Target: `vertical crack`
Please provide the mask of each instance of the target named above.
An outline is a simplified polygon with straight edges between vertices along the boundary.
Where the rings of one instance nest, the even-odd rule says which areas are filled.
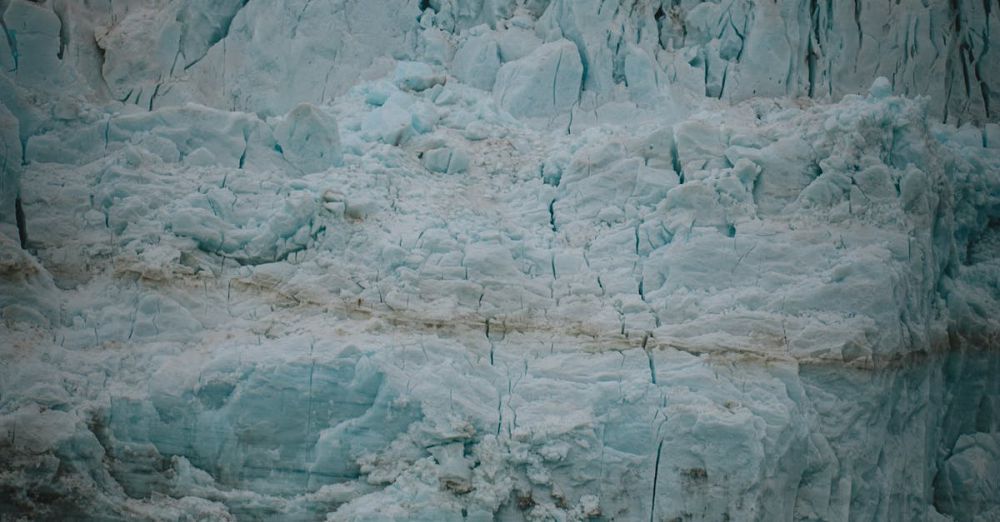
[[[652,494],[650,514],[650,522],[655,522],[656,507],[656,499],[658,480],[658,475],[662,451],[663,442],[662,438],[658,443],[654,467],[654,471],[652,487]]]
[[[856,26],[858,33],[858,47],[859,45],[858,53],[860,53],[860,49],[863,43],[863,35],[861,21],[860,22],[861,14],[861,8],[862,0],[854,0],[854,18]]]
[[[812,25],[812,29],[807,47],[806,66],[807,64],[808,97],[815,98],[816,71],[818,54],[819,54],[819,9],[818,0],[810,0],[810,13]]]
[[[654,18],[657,28],[658,37],[657,40],[662,50],[667,48],[664,41],[663,43],[663,27],[666,14],[663,9],[663,5],[660,5],[654,14]]]
[[[679,153],[676,142],[676,134],[671,142],[671,148],[670,152],[672,165],[675,172],[679,178],[679,184],[684,184],[685,180],[683,169],[679,157]]]
[[[952,39],[949,44],[949,48],[946,61],[945,72],[946,91],[944,105],[944,122],[947,123],[950,111],[951,101],[954,88],[955,78],[955,55],[957,51],[958,57],[962,62],[963,69],[965,68],[964,59],[962,55],[962,47],[964,43],[960,45],[955,42],[960,39],[962,27],[960,13],[959,0],[949,0],[949,8],[952,19]],[[966,76],[966,85],[968,84],[968,80]],[[959,49],[954,49],[957,44]],[[967,71],[963,71],[967,75]]]
[[[249,137],[248,132],[245,128],[243,133],[244,141],[244,148],[239,159],[238,166],[239,169],[244,169],[248,148],[249,143],[248,142]]]
[[[496,436],[499,437],[502,428],[503,418],[503,409],[502,396],[498,391],[498,407],[497,405],[498,420],[496,432]]]
[[[657,385],[655,364],[652,354],[652,350],[647,347],[650,335],[648,332],[644,337],[642,343],[642,348],[645,352],[647,356],[651,383]]]
[[[634,250],[636,255],[638,256],[640,252],[640,233],[639,229],[641,224],[638,222],[634,228]]]
[[[315,368],[315,358],[312,358],[309,372],[308,385],[308,399],[307,408],[306,431],[305,435],[307,440],[310,438],[312,430],[313,416],[313,403],[314,399],[313,390],[313,384]],[[314,340],[310,346],[310,356],[312,357],[315,342]]]
[[[968,42],[964,42],[959,45],[959,56],[962,67],[963,78],[965,89],[966,98],[970,98],[972,93],[972,88],[969,71],[969,65],[972,60],[971,49],[968,44]]]
[[[552,100],[553,108],[556,109],[558,108],[557,103],[557,86],[559,78],[559,70],[560,70],[563,53],[561,50],[555,67],[555,69],[552,84]]]
[[[550,217],[550,225],[553,232],[556,232],[557,230],[556,222],[554,212],[554,205],[557,199],[553,198],[550,202],[548,206],[548,210]]]
[[[62,60],[65,56],[65,52],[69,44],[69,29],[64,18],[64,13],[60,12],[64,9],[65,4],[57,4],[53,7],[53,11],[60,23],[59,34],[59,50],[57,54],[58,59]]]
[[[485,335],[487,339],[490,344],[489,358],[491,366],[495,365],[495,343],[491,336],[491,324],[490,319],[486,319],[485,324]]]
[[[728,76],[728,71],[729,65],[727,63],[724,69],[721,83],[718,96],[718,99],[722,100],[724,93]],[[706,65],[707,68],[707,62]]]
[[[292,29],[291,34],[292,38],[295,38],[297,34],[297,31],[303,17],[311,2],[311,0],[306,0],[306,1],[298,15],[295,24]]]
[[[25,214],[23,209],[22,200],[20,196],[15,197],[15,217],[21,249],[27,249],[28,241]]]
[[[984,0],[983,4],[985,16],[985,27],[982,34],[982,48],[978,55],[975,62],[974,71],[975,77],[979,84],[979,88],[982,98],[987,120],[991,117],[990,96],[990,88],[987,82],[983,79],[981,67],[984,59],[990,51],[990,17],[992,13],[991,6],[988,0]]]
[[[5,21],[0,17],[0,26],[4,31],[13,63],[14,68],[10,72],[17,72],[19,65],[19,54],[17,46],[16,33],[8,28]]]
[[[152,94],[150,97],[148,105],[148,110],[153,112],[155,100],[159,93],[160,88],[163,84],[158,82],[156,85]]]

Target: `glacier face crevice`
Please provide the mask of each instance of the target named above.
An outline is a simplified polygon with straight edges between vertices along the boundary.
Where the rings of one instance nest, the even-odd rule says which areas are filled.
[[[989,2],[623,1],[584,0],[250,1],[119,0],[104,2],[0,0],[0,142],[0,498],[0,517],[177,520],[191,518],[230,520],[991,520],[1000,515],[1000,356],[1000,131],[989,96],[997,84],[995,26],[1000,10]]]

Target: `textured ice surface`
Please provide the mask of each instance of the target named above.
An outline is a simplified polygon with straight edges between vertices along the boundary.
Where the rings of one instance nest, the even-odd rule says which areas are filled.
[[[0,167],[0,518],[127,520],[994,520],[1000,513],[1000,357],[1000,128],[989,98],[997,87],[998,8],[987,2],[613,1],[584,0],[96,2],[0,0]]]
[[[494,94],[500,106],[515,116],[533,117],[542,116],[550,116],[567,111],[578,102],[583,72],[579,51],[573,43],[567,40],[559,40],[541,46],[525,57],[505,64],[498,72],[494,89]]]

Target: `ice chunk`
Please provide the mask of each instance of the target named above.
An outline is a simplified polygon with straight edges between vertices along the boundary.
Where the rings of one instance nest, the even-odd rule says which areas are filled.
[[[577,48],[573,43],[567,40],[560,40],[543,45],[526,57],[503,65],[499,70],[494,88],[494,96],[499,105],[516,117],[536,117],[551,116],[570,109],[578,101],[582,80],[583,68]]]
[[[450,174],[461,173],[468,170],[470,161],[468,155],[460,149],[444,147],[430,150],[423,153],[422,160],[423,165],[430,171]]]
[[[4,30],[7,42],[8,54],[12,67],[5,72],[12,73],[18,84],[44,91],[55,91],[69,87],[74,77],[71,71],[65,68],[61,59],[63,51],[60,46],[60,32],[62,23],[56,13],[46,6],[26,0],[13,0],[6,5],[2,14]]]
[[[722,154],[725,149],[725,139],[722,126],[713,122],[702,120],[688,120],[677,125],[674,131],[678,162],[687,179],[692,179],[699,176],[698,172],[727,167],[729,165],[726,157]]]
[[[154,294],[148,294],[140,299],[136,305],[128,338],[134,338],[138,339],[154,337],[162,339],[178,339],[182,340],[190,337],[192,333],[201,330],[201,325],[188,309],[168,297]]]
[[[454,54],[454,50],[452,44],[450,34],[439,28],[426,28],[420,34],[419,46],[422,58],[429,63],[438,64],[446,64]]]
[[[203,147],[199,147],[188,154],[184,159],[184,164],[195,166],[204,166],[204,167],[216,165],[217,161],[214,155],[211,151]]]
[[[774,213],[780,211],[784,205],[794,200],[819,174],[811,148],[805,141],[795,136],[780,139],[762,149],[743,147],[731,147],[726,150],[726,156],[733,164],[745,158],[760,168],[760,174],[753,186],[754,197],[760,213]]]
[[[658,66],[654,60],[642,49],[634,45],[629,45],[624,61],[624,68],[625,80],[629,88],[629,93],[632,99],[637,103],[646,105],[656,103],[660,93],[659,85]]]
[[[315,106],[303,103],[299,105],[285,116],[274,128],[274,135],[285,159],[305,173],[321,172],[342,162],[342,154],[339,133],[336,121],[333,117]]]
[[[869,89],[869,95],[874,99],[882,99],[892,95],[892,86],[889,80],[883,76],[880,77],[876,78]]]
[[[117,24],[107,27],[103,33],[96,34],[96,42],[104,54],[102,74],[115,99],[149,108],[154,102],[158,82],[169,75],[175,66],[180,54],[179,44],[183,27],[168,10],[133,9]]]
[[[996,481],[996,477],[1000,475],[1000,437],[995,433],[985,433],[979,432],[960,436],[935,481],[935,505],[944,513],[963,520],[986,520],[1000,513],[1000,485]]]
[[[397,86],[403,89],[415,91],[423,91],[440,84],[444,84],[446,80],[445,76],[435,70],[431,65],[421,62],[401,61],[397,65],[394,75],[394,80]]]
[[[367,114],[361,124],[362,138],[369,141],[379,141],[392,145],[400,145],[418,134],[430,132],[437,122],[438,116],[432,105],[405,92],[397,90],[389,95],[382,104]]]
[[[489,90],[493,87],[497,72],[501,65],[498,44],[491,34],[484,31],[481,35],[469,37],[455,54],[451,68],[452,73],[462,82],[480,89]]]
[[[512,26],[502,31],[497,35],[500,57],[503,62],[510,62],[523,58],[529,54],[543,43],[530,27],[526,27],[518,25],[512,24]]]

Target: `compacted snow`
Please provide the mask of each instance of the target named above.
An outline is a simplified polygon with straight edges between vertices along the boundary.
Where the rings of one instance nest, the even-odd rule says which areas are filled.
[[[1000,3],[947,1],[663,0],[106,0],[0,0],[5,39],[0,40],[0,518],[14,520],[652,520],[868,520],[988,521],[1000,518],[1000,132],[995,105],[1000,84]]]

